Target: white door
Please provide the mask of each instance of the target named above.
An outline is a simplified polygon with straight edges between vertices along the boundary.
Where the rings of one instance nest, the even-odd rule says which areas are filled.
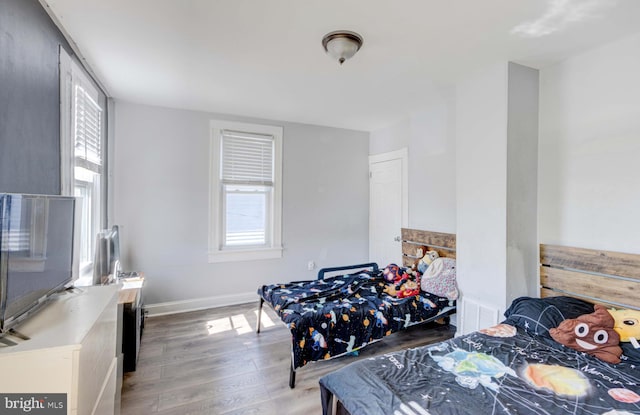
[[[408,209],[407,205],[406,182],[406,150],[369,157],[370,158],[370,241],[369,256],[371,261],[376,262],[383,268],[390,263],[401,265],[402,261],[400,234],[402,227],[406,227]]]

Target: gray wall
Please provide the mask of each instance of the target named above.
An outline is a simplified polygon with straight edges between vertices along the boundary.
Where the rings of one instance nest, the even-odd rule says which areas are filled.
[[[0,191],[22,193],[60,194],[60,162],[59,143],[60,129],[58,52],[60,43],[70,50],[62,35],[37,0],[0,0]]]
[[[307,271],[307,262],[313,259],[319,267],[366,261],[368,256],[368,133],[348,130],[146,106],[115,101],[115,149],[113,163],[113,223],[121,225],[121,248],[125,269],[144,270],[146,276],[145,301],[149,304],[172,302],[179,303],[152,308],[151,312],[169,312],[257,299],[256,290],[260,284],[315,278],[315,271]],[[280,125],[284,126],[283,167],[283,258],[279,259],[211,264],[207,263],[209,175],[209,123],[212,118]]]
[[[59,92],[59,45],[73,56],[71,49],[61,33],[37,0],[0,0],[0,192],[44,194],[60,194],[60,115]],[[105,96],[101,93],[100,101],[106,102]]]

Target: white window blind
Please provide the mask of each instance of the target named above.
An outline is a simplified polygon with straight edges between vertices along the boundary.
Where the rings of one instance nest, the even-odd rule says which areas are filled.
[[[221,168],[221,177],[222,189],[226,212],[225,219],[224,246],[264,246],[269,238],[268,220],[271,189],[274,183],[274,136],[230,130],[221,130],[222,153]]]
[[[274,136],[226,130],[222,130],[222,146],[221,181],[225,184],[246,184],[272,186],[274,181]]]
[[[75,111],[74,115],[75,155],[75,165],[97,173],[101,173],[102,157],[102,145],[101,140],[102,118],[102,110],[99,106],[82,85],[76,84],[74,91],[74,103]]]
[[[211,120],[211,183],[209,235],[209,262],[217,262],[266,259],[282,257],[282,150],[283,127],[219,120]]]

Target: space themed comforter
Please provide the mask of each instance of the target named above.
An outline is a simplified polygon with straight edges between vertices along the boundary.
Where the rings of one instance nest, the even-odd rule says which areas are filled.
[[[416,296],[400,299],[384,293],[385,284],[380,271],[364,271],[357,273],[320,280],[291,282],[286,284],[266,285],[259,288],[258,293],[276,311],[292,333],[293,357],[294,368],[303,367],[307,362],[326,359],[354,351],[376,340],[414,324],[431,320],[444,310],[448,312],[453,311],[454,302],[434,295],[423,292]]]
[[[640,414],[640,369],[628,360],[614,366],[591,356],[552,344],[539,337],[505,324],[433,345],[391,353],[352,363],[320,379],[324,415],[330,414],[331,400],[335,395],[342,405],[337,407],[353,415],[496,414],[596,414],[617,415]]]

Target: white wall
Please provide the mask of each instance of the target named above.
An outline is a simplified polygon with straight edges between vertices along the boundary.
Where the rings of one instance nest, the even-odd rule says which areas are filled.
[[[478,329],[476,315],[485,316],[479,323],[498,322],[502,314],[514,298],[525,295],[533,296],[537,295],[537,198],[538,94],[538,70],[511,63],[501,62],[484,68],[460,81],[457,86],[457,277],[462,296],[463,320],[460,325],[463,333]]]
[[[121,226],[121,248],[125,269],[145,271],[147,279],[144,295],[147,304],[180,302],[150,309],[157,312],[220,305],[257,299],[256,289],[263,284],[315,278],[315,272],[307,271],[307,261],[314,260],[319,267],[366,261],[368,254],[368,133],[364,132],[145,106],[116,101],[114,172],[113,183],[113,223]],[[209,264],[207,260],[209,173],[209,121],[215,118],[280,125],[284,126],[283,181],[283,241],[285,249],[282,259]]]
[[[507,303],[520,296],[538,296],[539,286],[538,269],[539,265],[537,223],[537,200],[538,186],[537,182],[538,152],[539,96],[539,70],[512,63],[508,63],[508,70],[507,173],[507,283],[506,289]]]
[[[507,139],[507,62],[486,67],[458,83],[456,93],[456,119],[457,123],[456,140],[457,157],[456,164],[457,184],[456,188],[457,208],[457,277],[461,294],[481,304],[504,309],[506,294],[506,255]]]
[[[640,253],[640,90],[640,33],[582,54],[541,70],[540,96],[539,233],[541,243],[547,243],[636,253]]]
[[[456,205],[455,192],[456,180],[455,99],[454,90],[451,88],[438,91],[435,99],[421,110],[408,115],[407,118],[385,128],[371,132],[369,152],[373,155],[392,151],[404,148],[408,148],[409,188],[409,209],[408,226],[411,228],[452,233],[456,233]]]

